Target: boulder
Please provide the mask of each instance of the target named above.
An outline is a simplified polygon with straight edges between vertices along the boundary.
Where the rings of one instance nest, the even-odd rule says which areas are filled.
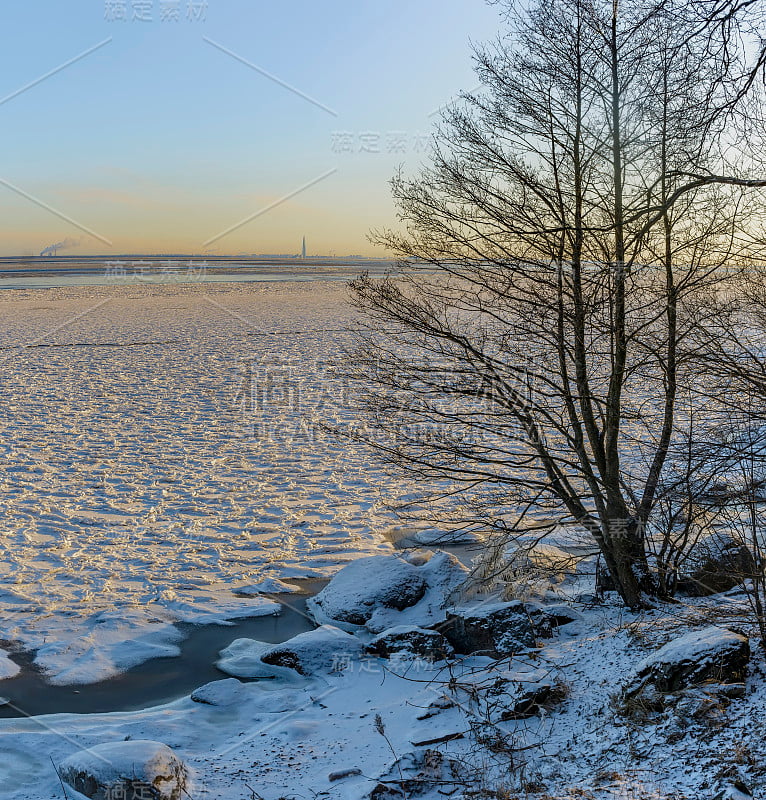
[[[740,683],[745,677],[750,656],[749,639],[742,634],[726,629],[712,626],[702,630],[690,632],[668,643],[639,663],[633,676],[624,687],[622,694],[624,700],[640,699],[642,695],[653,698],[658,693],[671,693],[708,681],[723,683]]]
[[[417,545],[428,546],[447,546],[476,544],[481,542],[481,537],[472,531],[460,530],[445,530],[434,528],[427,528],[418,530],[397,541],[397,546],[402,547]]]
[[[263,594],[290,594],[300,592],[300,588],[295,585],[286,583],[276,578],[272,577],[263,580],[255,584],[249,584],[238,587],[232,590],[236,596],[247,597],[259,596]]]
[[[388,784],[380,782],[371,791],[368,796],[368,800],[403,800],[406,796],[403,789],[400,788],[393,784]]]
[[[445,637],[438,631],[420,628],[416,626],[396,626],[378,635],[368,646],[367,651],[385,658],[389,658],[394,654],[402,654],[407,653],[432,661],[441,660],[454,655],[454,650]]]
[[[564,686],[545,683],[539,685],[527,688],[515,697],[511,705],[503,711],[500,717],[500,721],[511,721],[528,719],[538,715],[561,702],[567,694]]]
[[[746,545],[727,534],[717,533],[705,537],[696,543],[683,566],[683,570],[678,581],[678,590],[690,596],[706,596],[727,591],[742,583],[744,576],[753,575],[756,569],[755,559]]]
[[[336,771],[329,773],[328,777],[328,781],[332,783],[338,781],[351,777],[357,777],[362,775],[362,770],[354,767]]]
[[[582,614],[564,603],[547,605],[526,606],[536,635],[541,638],[552,638],[555,632],[561,627],[583,620]]]
[[[318,611],[327,618],[359,626],[364,625],[379,606],[401,610],[417,603],[426,592],[427,584],[421,569],[395,556],[373,556],[353,561],[337,573],[326,587],[306,603],[312,612]]]
[[[221,658],[216,662],[217,667],[226,673],[238,678],[284,678],[290,681],[319,672],[343,671],[363,653],[363,645],[357,638],[333,626],[325,625],[313,630],[300,634],[280,644],[272,644],[250,639],[237,639],[220,653]]]
[[[320,672],[342,671],[350,666],[353,661],[357,660],[363,651],[363,645],[357,638],[333,626],[323,625],[317,629],[299,634],[283,644],[272,646],[260,658],[265,664],[292,669],[305,676]]]
[[[168,746],[157,742],[145,740],[131,740],[97,745],[70,756],[60,766],[58,771],[61,779],[82,795],[93,800],[111,800],[115,798],[150,798],[154,800],[179,800],[186,796],[187,768]]]
[[[455,598],[468,577],[468,570],[452,555],[442,551],[431,555],[420,553],[414,564],[396,556],[374,556],[353,562],[342,569],[319,594],[307,601],[307,609],[316,622],[330,624],[352,632],[364,627],[376,634],[398,625],[412,625],[427,627],[444,620],[446,607],[455,602]]]
[[[534,646],[536,642],[534,629],[525,604],[519,601],[503,603],[494,603],[473,607],[454,609],[448,612],[446,622],[439,628],[456,651],[462,654],[481,653],[496,657],[504,657]]]
[[[287,667],[269,665],[261,660],[262,656],[272,648],[273,644],[246,638],[241,638],[233,641],[230,645],[220,652],[220,657],[216,663],[216,667],[227,675],[243,679],[275,679],[293,683],[300,681],[300,677],[296,671]]]
[[[208,683],[194,690],[189,698],[194,702],[202,704],[220,707],[235,705],[243,701],[245,693],[243,685],[240,681],[234,678],[231,678]]]

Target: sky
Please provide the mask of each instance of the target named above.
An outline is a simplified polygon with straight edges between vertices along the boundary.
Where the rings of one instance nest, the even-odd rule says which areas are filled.
[[[31,255],[56,242],[67,242],[67,254],[176,253],[297,253],[305,234],[310,255],[383,255],[366,240],[369,230],[396,224],[388,182],[401,164],[411,174],[427,156],[428,142],[440,108],[476,84],[470,46],[494,38],[502,25],[497,8],[481,0],[279,0],[29,0],[4,4],[0,56],[0,255]]]

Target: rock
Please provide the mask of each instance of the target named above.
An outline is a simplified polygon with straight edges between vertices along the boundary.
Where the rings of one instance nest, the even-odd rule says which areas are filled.
[[[725,786],[714,796],[713,800],[751,800],[753,796],[752,790],[742,780],[738,780],[733,783]]]
[[[525,690],[515,698],[512,706],[501,713],[500,721],[508,721],[528,719],[538,715],[543,711],[551,708],[562,701],[566,695],[564,686],[544,683]]]
[[[230,678],[208,683],[197,689],[192,692],[190,698],[193,702],[214,706],[228,706],[236,704],[240,702],[244,694],[243,685],[240,681],[234,678]]]
[[[519,601],[514,601],[452,610],[448,612],[446,622],[439,628],[458,653],[467,654],[480,652],[496,657],[503,657],[535,646],[535,633],[525,604]]]
[[[400,800],[406,796],[403,790],[393,785],[381,783],[378,783],[372,790],[368,796],[369,800]]]
[[[300,634],[282,644],[273,646],[262,655],[261,659],[265,664],[292,669],[305,676],[320,672],[342,671],[350,666],[353,661],[357,660],[363,651],[363,645],[357,638],[333,626],[324,625],[314,630]]]
[[[295,585],[286,583],[276,578],[272,577],[263,580],[255,584],[250,584],[238,587],[232,590],[236,596],[246,597],[257,596],[264,594],[280,594],[297,593],[301,590]]]
[[[397,626],[378,635],[367,647],[368,652],[378,655],[384,658],[390,658],[392,654],[409,653],[426,659],[430,661],[442,660],[454,655],[454,649],[443,635],[438,631],[420,628],[416,626]]]
[[[362,775],[361,769],[357,768],[351,768],[332,772],[328,775],[328,782],[334,782],[345,779],[349,777],[354,777]]]
[[[361,626],[367,622],[376,608],[380,606],[401,610],[417,603],[425,593],[427,585],[420,569],[395,556],[373,556],[353,561],[338,572],[326,587],[307,603],[312,612],[316,609],[330,619]]]
[[[300,634],[281,644],[272,644],[250,639],[237,639],[220,653],[221,657],[216,664],[219,669],[237,678],[282,678],[292,682],[300,676],[308,676],[316,672],[342,671],[363,653],[363,645],[357,638],[333,626],[325,625],[313,630]]]
[[[261,657],[275,646],[272,644],[246,638],[241,638],[234,641],[226,648],[220,652],[220,657],[216,664],[217,668],[223,672],[236,678],[251,679],[278,679],[293,683],[300,680],[298,673],[294,670],[286,667],[269,665],[262,661]]]
[[[160,743],[146,740],[134,740],[97,745],[67,758],[58,769],[60,778],[81,794],[93,800],[111,800],[116,797],[133,798],[150,798],[154,800],[181,800],[186,794],[187,768],[168,746]]]
[[[746,545],[727,534],[716,533],[702,539],[695,544],[683,566],[683,572],[679,577],[677,587],[679,591],[691,596],[706,596],[727,591],[742,583],[744,577],[754,574],[756,567],[754,557]]]
[[[708,681],[716,681],[722,683],[740,683],[745,677],[750,656],[750,650],[748,638],[733,631],[712,626],[699,631],[694,631],[673,640],[646,658],[638,665],[634,675],[624,688],[622,694],[624,700],[637,699],[644,695],[654,700],[653,692],[666,693],[675,692]]]
[[[538,606],[527,606],[528,612],[536,635],[542,638],[551,638],[559,628],[583,620],[582,614],[564,603],[552,605]]]
[[[394,556],[377,556],[358,560],[344,567],[319,594],[307,601],[307,609],[316,622],[333,625],[352,632],[364,625],[371,633],[379,633],[398,625],[406,624],[427,627],[444,619],[446,607],[455,602],[454,598],[466,581],[469,571],[451,554],[439,552],[426,559],[425,553],[414,564]]]
[[[398,541],[396,545],[401,546],[423,545],[428,546],[463,545],[476,544],[481,542],[481,538],[474,532],[462,530],[445,530],[434,528],[428,528],[419,530]]]

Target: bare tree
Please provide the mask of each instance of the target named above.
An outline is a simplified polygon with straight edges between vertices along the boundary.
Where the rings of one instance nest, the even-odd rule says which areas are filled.
[[[748,247],[739,204],[747,191],[766,184],[730,157],[732,116],[747,98],[747,48],[732,35],[744,10],[732,9],[724,24],[722,7],[692,2],[633,3],[545,0],[517,17],[509,34],[477,55],[477,69],[484,88],[447,113],[436,135],[433,163],[412,180],[399,175],[392,183],[403,229],[375,235],[401,259],[399,273],[382,280],[362,278],[352,284],[354,299],[366,316],[354,357],[355,373],[367,381],[368,428],[356,434],[417,480],[410,502],[423,504],[427,484],[461,524],[483,526],[508,537],[525,533],[528,517],[576,522],[596,541],[624,602],[636,608],[664,591],[649,558],[647,534],[677,430],[679,384],[692,374],[691,356],[680,357],[679,346],[700,324],[698,296],[713,291],[721,268]],[[725,26],[725,47],[715,42]]]

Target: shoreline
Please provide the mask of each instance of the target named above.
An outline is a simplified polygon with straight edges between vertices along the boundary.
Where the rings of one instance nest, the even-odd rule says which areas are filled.
[[[306,601],[320,590],[328,581],[307,581],[312,588],[294,593],[264,593],[263,597],[279,603],[281,607],[279,613],[236,619],[228,625],[214,624],[176,623],[176,627],[184,637],[178,644],[181,654],[149,659],[108,679],[88,684],[53,685],[47,681],[45,672],[34,664],[35,651],[10,650],[9,657],[23,668],[17,676],[0,681],[0,695],[10,703],[0,706],[0,719],[9,719],[67,713],[78,714],[114,713],[144,710],[180,700],[205,683],[228,677],[214,666],[220,652],[236,638],[250,638],[276,644],[317,627],[306,617]]]

